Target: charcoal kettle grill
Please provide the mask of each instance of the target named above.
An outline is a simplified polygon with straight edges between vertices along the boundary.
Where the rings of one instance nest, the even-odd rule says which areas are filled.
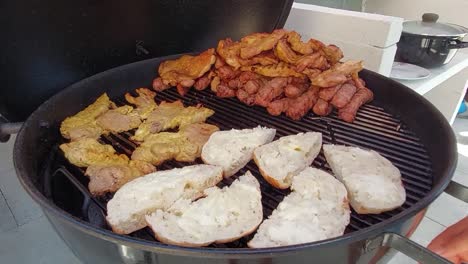
[[[403,206],[392,211],[376,215],[360,215],[352,212],[351,221],[343,236],[316,242],[277,248],[250,249],[245,246],[251,235],[231,243],[211,245],[203,248],[196,248],[167,245],[156,240],[148,228],[126,235],[113,234],[105,221],[105,204],[112,196],[92,197],[87,189],[87,180],[82,170],[68,163],[58,148],[63,141],[59,132],[60,122],[66,117],[77,113],[106,91],[116,104],[124,104],[123,94],[140,87],[150,87],[160,62],[180,56],[175,55],[142,60],[149,57],[216,46],[217,39],[229,36],[236,38],[254,31],[269,31],[283,26],[293,1],[239,1],[216,2],[182,1],[175,4],[170,1],[138,1],[138,10],[142,12],[151,6],[161,8],[157,13],[173,18],[174,14],[185,14],[181,22],[171,18],[171,24],[147,24],[147,33],[169,30],[174,34],[151,36],[144,42],[157,44],[144,46],[140,41],[131,55],[123,55],[114,61],[112,54],[92,54],[90,61],[95,61],[96,71],[121,64],[136,61],[86,78],[62,90],[57,78],[47,78],[48,84],[43,96],[55,94],[33,111],[15,112],[12,101],[3,105],[3,115],[13,121],[22,121],[23,117],[28,116],[24,123],[5,123],[0,126],[0,132],[4,132],[4,137],[21,127],[14,146],[14,163],[20,181],[27,192],[38,203],[57,232],[78,258],[85,263],[313,263],[375,263],[390,246],[424,263],[450,263],[406,238],[415,228],[428,205],[445,190],[465,200],[462,186],[450,181],[457,163],[456,139],[450,126],[440,112],[424,98],[401,84],[373,72],[363,70],[360,75],[375,94],[375,101],[361,108],[354,123],[350,124],[338,119],[336,111],[327,117],[319,117],[309,113],[302,120],[294,121],[284,116],[272,117],[261,107],[249,107],[232,98],[226,99],[216,97],[211,91],[191,91],[183,98],[172,89],[157,93],[157,102],[181,100],[187,105],[202,104],[216,112],[207,122],[218,125],[220,129],[249,128],[259,125],[277,128],[277,137],[307,131],[322,132],[324,142],[357,146],[376,150],[391,161],[400,169],[408,198]],[[222,181],[226,186],[248,169],[260,180],[265,218],[270,214],[288,192],[270,187],[263,179],[253,163],[249,163],[237,176]],[[100,140],[113,146],[118,152],[129,155],[136,146],[130,139],[131,133],[105,135]],[[330,169],[321,153],[312,166],[326,170]],[[130,29],[121,38],[123,52],[134,35]],[[185,166],[189,163],[167,162],[159,170]],[[186,40],[186,35],[176,33],[191,32],[201,43]],[[73,83],[83,77],[81,72],[66,80]],[[2,97],[11,89],[1,88]],[[129,18],[136,18],[134,10],[130,10]],[[105,4],[89,2],[92,7]],[[226,31],[221,29],[227,23]],[[193,10],[187,6],[196,6]]]

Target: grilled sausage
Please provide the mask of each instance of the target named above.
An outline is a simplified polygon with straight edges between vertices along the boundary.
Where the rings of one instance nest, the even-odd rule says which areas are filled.
[[[289,104],[289,106],[286,111],[286,115],[292,119],[294,120],[298,120],[308,113],[318,100],[318,93],[320,88],[316,87],[313,87],[308,90],[300,96],[295,99],[292,99]]]
[[[199,90],[203,90],[207,88],[209,85],[211,81],[211,80],[206,73],[205,75],[196,80],[195,84],[194,85],[195,89]]]
[[[289,102],[292,100],[288,98],[283,98],[281,99],[280,99],[273,101],[268,105],[267,110],[270,115],[277,116],[286,111],[289,105]]]
[[[342,85],[340,84],[332,87],[324,88],[320,89],[319,96],[321,99],[327,102],[329,102],[334,96],[341,87]]]
[[[360,107],[364,104],[372,100],[373,99],[373,95],[372,91],[365,87],[362,88],[357,90],[357,91],[351,99],[349,103],[345,106],[339,110],[339,117],[343,120],[347,122],[353,122],[355,118],[357,112],[359,108]]]
[[[163,81],[161,77],[158,77],[154,79],[152,85],[153,89],[157,91],[162,91],[167,89],[171,87],[170,86],[163,83]]]
[[[255,95],[251,95],[243,89],[237,89],[236,94],[237,98],[242,102],[249,106],[254,104],[255,102]]]
[[[299,85],[289,84],[284,88],[284,94],[285,92],[286,97],[292,98],[296,98],[303,94],[307,89],[307,86],[303,85]]]
[[[180,82],[176,87],[177,88],[177,92],[182,96],[183,96],[189,91],[190,87],[191,86],[187,87],[183,86]]]
[[[236,95],[236,91],[228,87],[226,84],[222,83],[217,86],[216,95],[219,97],[224,98],[231,97],[235,97]]]
[[[331,105],[323,99],[319,98],[316,103],[313,107],[313,112],[318,115],[323,116],[325,116],[329,114],[332,110],[333,109]]]
[[[225,65],[227,66],[223,66],[217,69],[218,76],[222,79],[225,80],[232,79],[236,77],[237,73],[232,67]]]
[[[330,103],[335,107],[339,109],[343,107],[348,104],[355,93],[356,93],[357,87],[349,83],[344,83],[341,87],[336,93]]]
[[[286,86],[287,82],[287,78],[278,77],[271,80],[257,92],[255,102],[255,104],[262,106],[267,107],[271,101],[283,94],[284,90],[285,85]]]
[[[246,82],[243,88],[248,94],[252,95],[258,92],[258,91],[262,86],[264,84],[259,81],[261,80],[250,80]]]

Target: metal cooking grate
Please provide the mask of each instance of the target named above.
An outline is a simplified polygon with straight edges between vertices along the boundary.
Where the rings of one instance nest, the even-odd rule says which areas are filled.
[[[156,101],[167,101],[182,100],[185,105],[194,105],[199,103],[217,112],[207,122],[219,126],[220,130],[250,128],[260,125],[277,129],[276,138],[287,135],[308,131],[322,132],[324,143],[332,143],[358,146],[375,150],[390,160],[400,169],[407,194],[407,200],[403,206],[392,211],[376,215],[358,215],[353,210],[350,223],[346,230],[347,233],[368,227],[374,224],[384,221],[410,207],[425,196],[432,188],[432,171],[428,155],[416,136],[410,131],[395,117],[387,113],[380,107],[373,105],[367,105],[361,108],[354,123],[350,124],[338,119],[336,112],[327,117],[318,117],[310,113],[298,122],[283,116],[275,117],[269,115],[263,108],[246,106],[234,98],[220,99],[209,91],[197,91],[191,90],[185,97],[181,97],[173,88],[157,94]],[[72,214],[96,226],[109,229],[105,222],[105,205],[112,195],[96,198],[91,197],[86,187],[88,182],[83,170],[69,164],[62,155],[52,155],[53,163],[52,168],[53,174],[45,175],[44,191],[58,206]],[[272,187],[263,179],[254,163],[250,162],[247,166],[234,176],[221,182],[219,186],[229,185],[235,178],[249,170],[255,175],[261,184],[262,198],[264,217],[268,217],[278,204],[289,191],[276,189]],[[130,155],[137,144],[128,139],[132,133],[126,133],[106,135],[101,138],[102,142],[113,145],[118,152]],[[231,243],[219,245],[212,245],[212,247],[246,247],[246,243],[252,235]],[[129,235],[136,237],[155,241],[149,227]],[[322,153],[314,161],[313,166],[331,171]],[[157,168],[161,170],[184,166],[188,164],[169,160]],[[197,160],[194,164],[202,162]]]

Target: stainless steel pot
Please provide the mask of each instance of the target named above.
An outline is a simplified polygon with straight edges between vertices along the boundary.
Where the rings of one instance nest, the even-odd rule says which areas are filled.
[[[431,13],[427,13],[422,16],[422,21],[408,21],[403,23],[403,31],[400,40],[397,45],[398,46],[396,58],[399,61],[406,62],[430,68],[441,66],[450,62],[460,48],[468,48],[468,42],[462,42],[463,38],[468,34],[468,29],[459,25],[437,22],[439,15]]]

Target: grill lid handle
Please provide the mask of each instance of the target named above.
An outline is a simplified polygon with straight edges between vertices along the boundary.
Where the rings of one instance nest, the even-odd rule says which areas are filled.
[[[369,240],[366,244],[366,250],[371,250],[377,247],[388,247],[392,248],[421,263],[428,264],[450,264],[453,263],[444,258],[438,255],[418,244],[412,241],[405,237],[395,233],[384,233],[379,236],[373,239]]]
[[[22,122],[12,123],[8,123],[0,119],[0,142],[8,142],[9,139],[11,134],[15,134],[18,133],[23,124]]]

